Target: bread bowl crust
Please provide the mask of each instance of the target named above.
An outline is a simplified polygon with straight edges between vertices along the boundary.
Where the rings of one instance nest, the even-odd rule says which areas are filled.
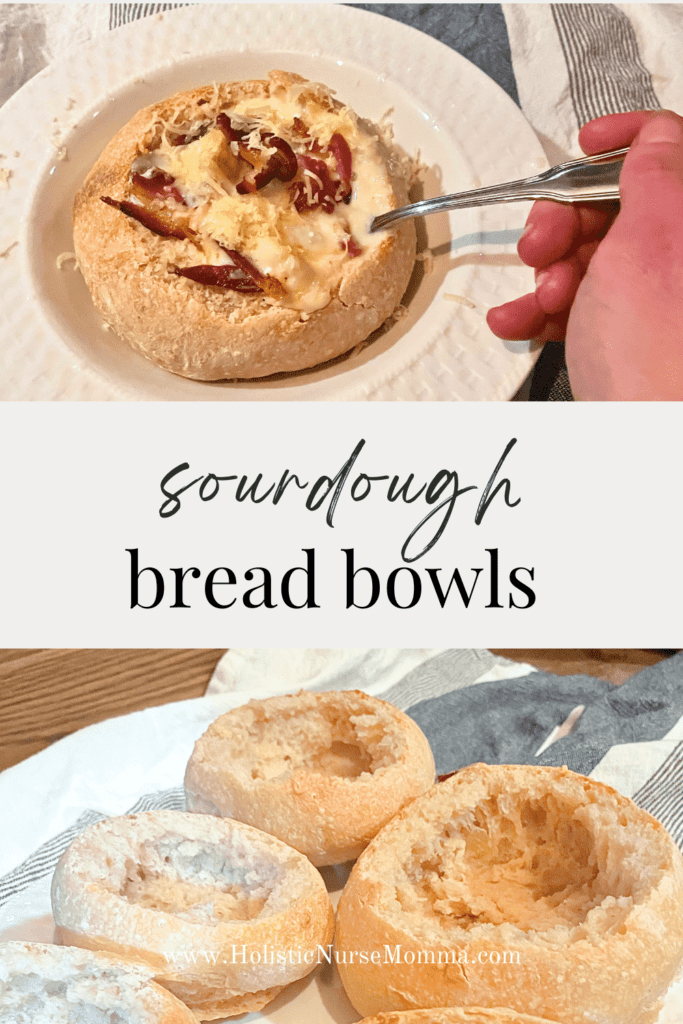
[[[572,1024],[648,1024],[656,1020],[662,997],[679,971],[683,955],[683,861],[676,845],[659,822],[609,787],[560,768],[474,765],[462,770],[407,807],[382,830],[355,865],[339,904],[335,942],[338,958],[346,950],[395,948],[429,951],[451,950],[488,955],[492,950],[519,950],[520,964],[426,964],[339,964],[340,975],[351,1002],[362,1015],[435,1006],[508,1006],[516,1011]],[[564,931],[521,929],[512,922],[467,928],[444,925],[437,932],[427,919],[409,922],[396,901],[396,878],[404,878],[391,864],[404,864],[406,849],[431,840],[454,811],[454,820],[497,792],[544,800],[550,793],[558,803],[583,808],[606,826],[596,826],[596,841],[590,856],[609,856],[610,844],[632,842],[634,864],[640,860],[643,877],[649,872],[657,879],[624,903],[613,927],[601,927],[602,906],[609,907],[609,898],[588,913],[580,930],[584,937],[572,941]]]
[[[310,973],[315,964],[241,963],[243,945],[247,955],[262,948],[316,950],[330,941],[333,928],[333,910],[321,876],[300,854],[267,834],[242,823],[173,811],[155,811],[100,822],[79,835],[59,860],[53,880],[52,899],[57,941],[90,949],[101,949],[150,965],[157,980],[190,1007],[202,1021],[261,1009],[289,984]],[[136,844],[157,841],[169,833],[178,834],[191,843],[224,844],[228,856],[233,838],[267,862],[267,869],[275,871],[279,903],[273,912],[240,920],[218,920],[208,914],[206,921],[183,918],[173,911],[151,908],[125,898],[102,872],[111,860],[110,876],[114,879],[126,856],[125,869],[135,856]],[[192,960],[185,956],[187,951],[202,952]]]
[[[341,863],[356,858],[384,824],[406,804],[433,785],[435,768],[429,742],[415,722],[393,705],[359,691],[330,691],[318,693],[303,691],[298,694],[252,701],[218,718],[196,743],[185,773],[187,809],[214,813],[244,821],[272,834],[302,852],[317,866]],[[241,760],[234,755],[238,736],[243,743],[252,722],[263,730],[264,739],[289,717],[300,716],[313,727],[318,716],[338,713],[346,720],[359,719],[359,733],[362,738],[364,716],[373,716],[383,745],[396,744],[390,762],[377,770],[350,777],[318,772],[314,765],[300,764],[274,778],[252,779],[249,757]],[[258,755],[254,746],[254,765]]]
[[[137,1013],[136,1024],[196,1024],[197,1019],[193,1012],[173,994],[153,980],[153,972],[137,962],[102,951],[88,953],[82,949],[40,943],[18,942],[0,943],[0,959],[2,973],[7,983],[15,970],[18,978],[30,972],[44,978],[46,982],[62,975],[65,970],[84,971],[90,981],[97,972],[112,972],[121,991],[119,1010],[124,998],[134,1004],[130,1012]],[[3,1003],[0,995],[0,1011]],[[51,997],[46,993],[48,1002]]]
[[[540,1018],[518,1013],[503,1007],[484,1008],[480,1007],[448,1007],[419,1010],[387,1012],[363,1019],[359,1024],[558,1024]]]
[[[125,198],[132,161],[155,145],[149,126],[158,118],[167,120],[175,114],[191,119],[209,116],[244,97],[258,96],[268,100],[273,89],[305,80],[284,72],[273,72],[268,79],[208,86],[181,93],[139,111],[105,148],[76,196],[73,209],[74,247],[80,268],[98,311],[118,335],[155,363],[176,374],[200,380],[247,379],[309,368],[337,357],[367,338],[395,310],[406,288],[414,266],[415,232],[410,220],[386,234],[379,245],[348,261],[337,292],[327,306],[303,317],[298,310],[268,304],[263,298],[203,285],[171,273],[168,265],[197,263],[197,249],[187,240],[161,238],[101,200],[102,196]],[[407,202],[406,183],[398,173],[388,170],[394,207]]]

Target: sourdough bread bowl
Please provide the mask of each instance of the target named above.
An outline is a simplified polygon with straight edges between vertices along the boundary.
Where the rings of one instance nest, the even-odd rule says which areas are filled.
[[[53,879],[52,900],[57,942],[93,950],[103,949],[141,962],[152,968],[156,980],[185,1002],[201,1020],[209,1020],[261,1009],[287,985],[309,974],[318,961],[318,945],[326,946],[332,936],[333,912],[322,878],[305,857],[273,837],[241,823],[208,816],[171,811],[155,811],[107,820],[90,827],[76,838],[60,859]]]
[[[503,1007],[486,1008],[478,1007],[448,1007],[406,1011],[388,1012],[366,1018],[359,1024],[558,1024],[540,1018],[518,1013]]]
[[[0,1024],[196,1024],[197,1019],[187,1006],[153,980],[153,973],[149,968],[106,953],[95,953],[76,948],[25,942],[0,943]]]
[[[415,254],[415,232],[411,221],[391,230],[370,234],[372,216],[405,203],[411,169],[390,141],[336,99],[326,87],[277,70],[264,79],[195,88],[141,110],[105,148],[76,197],[73,212],[74,247],[79,265],[98,311],[119,336],[163,368],[193,379],[253,378],[310,367],[339,356],[367,338],[396,309],[411,277]]]
[[[303,853],[317,866],[340,863],[357,857],[376,833],[410,800],[429,789],[434,780],[434,763],[429,743],[415,722],[392,705],[359,691],[335,691],[316,693],[302,691],[297,694],[252,701],[218,718],[196,744],[186,770],[185,782],[187,809],[234,818],[271,833]]]
[[[683,864],[680,852],[662,825],[613,789],[562,768],[475,765],[465,768],[408,806],[383,829],[355,865],[339,904],[335,945],[341,979],[353,1005],[362,1015],[440,1006],[508,1007],[517,1012],[573,1024],[648,1024],[656,1019],[662,996],[678,973],[683,959]],[[380,950],[379,964],[362,963],[354,950]]]

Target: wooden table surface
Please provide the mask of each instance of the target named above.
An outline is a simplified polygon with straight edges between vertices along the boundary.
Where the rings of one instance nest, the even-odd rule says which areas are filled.
[[[73,731],[106,718],[156,705],[202,695],[223,649],[196,650],[180,649],[129,650],[107,649],[34,649],[28,650],[0,649],[0,769],[11,766]],[[587,673],[618,684],[647,665],[656,663],[671,652],[635,650],[495,650],[497,654],[560,674]]]

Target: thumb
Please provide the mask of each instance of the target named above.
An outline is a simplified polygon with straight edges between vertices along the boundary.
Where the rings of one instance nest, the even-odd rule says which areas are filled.
[[[659,210],[671,214],[671,202],[677,206],[683,205],[683,119],[669,110],[648,119],[634,140],[625,159],[620,181],[622,210],[641,215],[647,211],[651,213]]]
[[[648,276],[654,285],[668,293],[676,281],[678,291],[683,265],[683,119],[668,111],[648,120],[635,139],[625,159],[620,181],[621,209],[608,235],[608,248],[620,266],[627,265],[630,270]]]

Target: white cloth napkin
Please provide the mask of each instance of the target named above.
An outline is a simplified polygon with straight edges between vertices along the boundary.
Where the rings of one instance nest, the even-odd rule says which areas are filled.
[[[683,6],[679,4],[509,4],[503,5],[520,102],[525,115],[539,136],[551,164],[582,155],[577,139],[579,127],[587,120],[607,113],[660,106],[683,113]]]

